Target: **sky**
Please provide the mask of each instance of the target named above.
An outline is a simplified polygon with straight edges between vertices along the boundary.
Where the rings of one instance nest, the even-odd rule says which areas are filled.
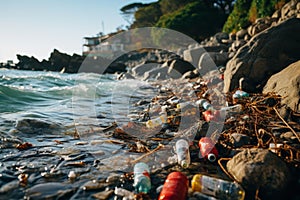
[[[157,0],[0,0],[0,62],[5,62],[8,60],[18,61],[15,54],[33,56],[39,60],[48,59],[52,51],[56,49],[64,53],[73,54],[73,53],[82,54],[83,37],[88,36],[94,36],[100,32],[108,33],[116,31],[117,27],[129,25],[121,16],[120,8],[131,3],[138,2],[149,3]]]

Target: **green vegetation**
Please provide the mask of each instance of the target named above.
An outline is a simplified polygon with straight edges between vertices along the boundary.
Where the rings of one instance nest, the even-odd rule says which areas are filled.
[[[283,6],[283,4],[288,0],[159,0],[150,4],[136,3],[130,4],[121,8],[122,15],[129,21],[131,25],[129,28],[136,28],[154,26],[172,29],[188,35],[198,41],[200,41],[219,31],[223,30],[225,32],[236,32],[241,29],[246,27],[252,23],[258,18],[272,15],[275,10]]]
[[[286,1],[284,0],[236,0],[233,10],[230,14],[223,28],[223,31],[228,33],[232,32],[236,32],[241,29],[246,27],[247,26],[251,23],[255,22],[256,19],[272,15],[276,9],[278,9],[282,7]]]
[[[202,40],[219,31],[220,31],[222,26],[225,21],[226,17],[224,13],[220,12],[220,10],[212,6],[210,7],[206,7],[203,2],[196,1],[198,2],[193,2],[188,4],[181,8],[173,12],[163,15],[156,24],[157,27],[162,27],[172,29],[184,33],[197,40]]]
[[[199,41],[213,34],[218,31],[221,31],[224,23],[232,6],[232,2],[235,0],[160,0],[156,2],[147,4],[136,3],[125,6],[121,9],[122,15],[127,17],[128,20],[130,14],[134,15],[134,21],[129,28],[136,28],[153,26],[158,27],[167,28],[182,32]]]

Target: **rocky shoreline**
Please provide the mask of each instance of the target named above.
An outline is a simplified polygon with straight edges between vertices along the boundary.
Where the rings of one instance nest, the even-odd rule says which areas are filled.
[[[24,167],[18,171],[8,168],[2,171],[6,179],[11,180],[15,173],[19,174],[17,182],[4,184],[0,189],[0,198],[18,188],[23,186],[26,199],[57,199],[62,198],[81,199],[85,198],[102,199],[157,199],[168,174],[175,171],[179,171],[186,175],[190,183],[194,175],[200,173],[238,183],[245,189],[246,199],[299,199],[300,177],[299,173],[300,163],[300,52],[300,2],[292,0],[273,14],[272,18],[258,19],[255,24],[234,34],[219,33],[199,44],[191,45],[185,49],[178,49],[178,55],[154,50],[142,53],[134,52],[128,57],[114,63],[114,66],[107,69],[107,73],[121,73],[118,79],[141,79],[150,82],[160,93],[150,100],[137,102],[136,106],[144,109],[140,116],[122,127],[114,125],[105,129],[92,128],[89,133],[100,132],[112,138],[109,143],[122,145],[124,149],[136,153],[135,157],[127,158],[127,165],[132,170],[134,164],[141,161],[145,162],[156,161],[159,167],[151,168],[150,177],[152,186],[148,194],[136,193],[133,184],[133,172],[126,172],[121,175],[119,171],[107,177],[100,176],[105,165],[89,155],[77,153],[62,156],[60,161],[41,176],[39,171]],[[84,59],[76,55],[70,56],[54,51],[48,61],[37,62],[34,58],[18,56],[23,69],[36,63],[36,69],[43,65],[48,66],[61,66],[54,71],[60,71],[67,66],[66,72],[76,73]],[[159,153],[170,152],[175,141],[180,138],[189,139],[191,164],[186,168],[182,168],[175,160],[165,158],[167,164],[156,160]],[[216,163],[199,157],[199,140],[206,136],[212,138],[219,153]],[[150,120],[160,117],[163,112],[167,115],[167,120],[150,128],[145,125]],[[210,199],[213,197],[203,196],[190,188],[187,194],[187,199]],[[18,150],[25,152],[33,147],[29,144],[18,141],[11,141]],[[198,102],[203,99],[212,104],[211,109]],[[116,188],[126,189],[125,195],[116,194]],[[97,174],[97,178],[83,175],[88,171]],[[238,96],[236,91],[245,91],[247,96]],[[53,154],[49,152],[40,152],[40,157]],[[213,62],[214,70],[207,70],[207,66]],[[143,132],[143,138],[134,136],[138,132]],[[29,159],[37,154],[25,154]],[[79,139],[75,131],[74,140]],[[50,182],[39,181],[43,178]],[[230,110],[236,106],[239,110]],[[29,173],[36,174],[28,178]],[[27,184],[34,187],[26,188]]]

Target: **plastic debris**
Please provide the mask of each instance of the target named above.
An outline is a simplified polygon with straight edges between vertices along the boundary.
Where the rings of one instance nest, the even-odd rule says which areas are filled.
[[[245,197],[245,192],[243,188],[237,183],[235,182],[231,182],[217,178],[200,174],[196,174],[193,178],[191,183],[192,187],[192,190],[195,191],[201,192],[205,194],[213,196],[220,199],[235,200],[243,200]]]
[[[180,172],[173,172],[168,175],[167,179],[166,179],[161,192],[159,196],[158,200],[185,200],[187,195],[188,190],[189,182],[186,176]]]
[[[204,137],[200,139],[199,142],[200,153],[202,157],[212,162],[216,161],[216,160],[218,156],[218,152],[213,141],[208,137]]]
[[[188,168],[190,164],[190,158],[189,145],[187,141],[183,139],[181,139],[176,142],[176,147],[175,145],[176,151],[178,164],[179,164],[184,168]]]
[[[134,185],[133,185],[138,193],[142,192],[143,193],[148,193],[151,188],[150,171],[148,165],[142,162],[135,164],[134,169]]]

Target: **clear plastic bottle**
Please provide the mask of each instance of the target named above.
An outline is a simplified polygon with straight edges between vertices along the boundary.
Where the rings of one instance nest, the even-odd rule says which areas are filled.
[[[165,113],[164,115],[162,115],[156,118],[148,120],[146,123],[147,128],[154,128],[160,126],[165,123],[167,122],[167,117]]]
[[[151,188],[150,171],[148,165],[142,162],[135,164],[134,169],[134,185],[133,185],[138,193],[142,192],[143,193],[148,193]]]
[[[236,200],[244,200],[245,196],[245,192],[243,188],[237,183],[224,180],[213,177],[200,174],[195,174],[191,182],[192,189],[193,191],[197,191],[208,195],[216,197],[217,199]]]
[[[242,105],[240,104],[235,104],[237,105],[229,106],[221,108],[221,111],[231,112],[240,113],[242,110]]]
[[[184,168],[188,168],[190,164],[190,159],[189,144],[186,140],[182,139],[181,139],[176,142],[175,149],[176,151],[178,164],[179,164]]]

